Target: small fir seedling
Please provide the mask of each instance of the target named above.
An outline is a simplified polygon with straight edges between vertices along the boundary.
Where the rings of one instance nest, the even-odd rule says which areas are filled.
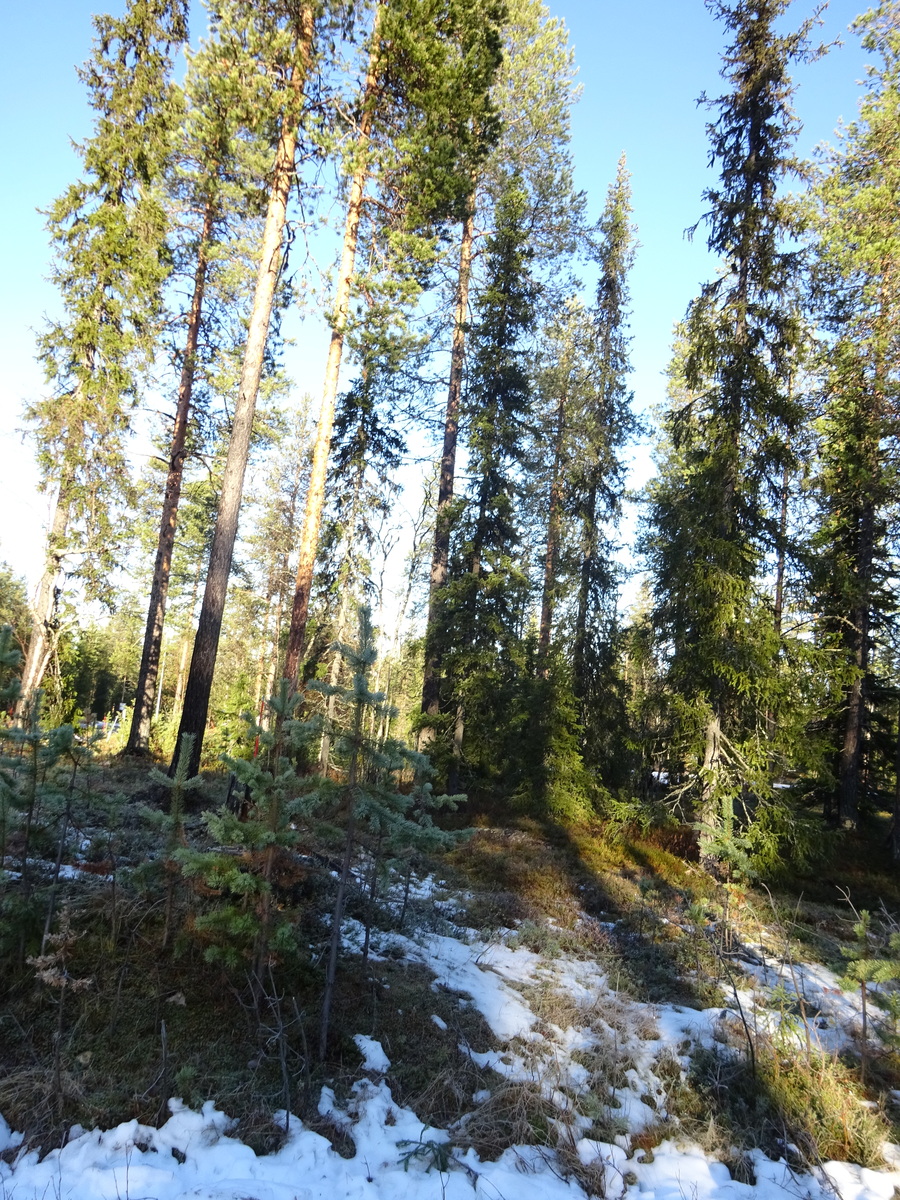
[[[862,1024],[861,1035],[861,1080],[865,1084],[868,1060],[868,990],[870,985],[887,983],[900,979],[900,929],[890,934],[885,945],[878,947],[872,930],[871,915],[867,910],[861,910],[853,927],[855,945],[842,948],[842,954],[848,961],[847,968],[840,981],[842,986],[848,990],[858,987],[860,992]],[[878,948],[888,951],[878,955]]]
[[[247,743],[259,749],[254,758],[225,760],[249,799],[241,814],[225,810],[204,813],[208,832],[216,848],[205,852],[182,846],[173,853],[185,874],[195,881],[195,889],[212,898],[212,907],[192,920],[191,931],[205,943],[204,957],[233,969],[242,964],[248,965],[257,1009],[263,998],[265,980],[272,965],[297,951],[294,912],[276,895],[288,865],[299,879],[294,853],[308,833],[310,821],[319,804],[313,781],[299,774],[294,763],[303,755],[318,726],[298,720],[294,715],[301,699],[283,680],[278,693],[267,702],[273,718],[270,729],[261,728],[248,713],[245,718]]]
[[[312,686],[326,694],[337,694],[348,714],[348,727],[335,729],[335,762],[345,777],[341,785],[320,779],[319,796],[332,799],[330,818],[333,839],[341,848],[341,867],[332,915],[320,1030],[319,1057],[325,1058],[340,944],[340,932],[352,863],[362,849],[372,858],[402,863],[407,854],[448,847],[455,837],[435,827],[432,814],[439,808],[454,808],[464,797],[433,797],[428,779],[431,771],[428,759],[394,738],[380,742],[369,733],[389,711],[383,694],[371,691],[367,679],[377,656],[370,610],[360,606],[357,644],[336,646],[353,674],[350,687],[318,683]],[[413,777],[410,791],[401,791],[401,780]]]

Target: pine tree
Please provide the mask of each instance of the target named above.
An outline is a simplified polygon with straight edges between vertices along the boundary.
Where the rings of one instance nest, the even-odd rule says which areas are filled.
[[[298,681],[306,633],[311,587],[321,525],[340,367],[350,314],[351,291],[361,283],[355,278],[357,250],[364,221],[370,221],[372,243],[390,258],[389,288],[402,308],[416,298],[435,259],[435,230],[457,214],[468,191],[468,181],[484,147],[484,136],[472,126],[473,114],[481,113],[498,62],[495,3],[482,0],[445,0],[437,6],[430,0],[379,0],[375,11],[365,83],[359,101],[358,124],[349,163],[349,182],[344,236],[331,317],[332,332],[300,549],[286,665],[287,678]]]
[[[162,287],[171,269],[165,241],[166,222],[159,189],[171,152],[178,111],[170,83],[174,54],[187,36],[185,0],[130,0],[123,17],[97,16],[94,54],[80,73],[98,117],[92,137],[80,149],[86,176],[57,199],[47,215],[55,256],[52,276],[62,296],[65,316],[42,333],[37,347],[53,394],[26,410],[34,430],[45,489],[56,491],[47,552],[23,674],[23,697],[29,697],[39,685],[49,662],[56,634],[63,573],[82,577],[90,593],[103,595],[119,541],[113,514],[129,486],[124,447],[138,390],[138,360],[152,358],[161,310]]]
[[[299,8],[263,14],[249,13],[241,4],[219,11],[224,23],[226,19],[249,40],[260,45],[271,68],[282,80],[273,109],[277,133],[265,222],[259,249],[259,268],[245,346],[239,394],[235,408],[207,576],[176,745],[180,747],[185,734],[193,736],[189,774],[196,774],[200,759],[238,521],[253,424],[271,316],[283,258],[283,238],[290,189],[295,176],[295,153],[314,51],[315,15],[313,4],[304,2]]]

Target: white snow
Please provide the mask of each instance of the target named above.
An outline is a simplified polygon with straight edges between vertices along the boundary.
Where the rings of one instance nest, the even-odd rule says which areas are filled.
[[[386,1074],[391,1067],[391,1063],[379,1042],[372,1038],[358,1033],[353,1039],[363,1056],[363,1069],[377,1073]]]
[[[809,1039],[828,1051],[843,1043],[859,1015],[859,997],[841,991],[834,975],[819,965],[784,963],[759,946],[736,986],[743,1019],[734,1002],[702,1011],[644,1003],[618,992],[597,963],[569,957],[547,958],[520,946],[512,930],[488,940],[455,938],[426,931],[416,936],[373,934],[370,957],[375,961],[388,950],[433,971],[435,989],[448,989],[481,1013],[497,1044],[481,1054],[464,1045],[459,1050],[506,1081],[534,1084],[559,1115],[555,1127],[610,1200],[855,1200],[892,1200],[900,1184],[900,1147],[884,1147],[889,1169],[875,1171],[844,1163],[825,1163],[813,1173],[801,1173],[756,1151],[750,1156],[757,1183],[752,1186],[733,1180],[727,1167],[688,1141],[665,1140],[650,1152],[634,1147],[633,1137],[665,1116],[668,1090],[657,1070],[661,1054],[687,1068],[693,1048],[744,1030],[777,1032],[801,1046]],[[338,1200],[365,1197],[375,1200],[456,1200],[481,1195],[487,1200],[578,1200],[586,1194],[550,1152],[531,1146],[512,1147],[493,1163],[454,1143],[455,1129],[428,1128],[412,1111],[396,1104],[386,1079],[392,1064],[377,1039],[359,1032],[354,1039],[363,1059],[348,1103],[340,1104],[330,1088],[321,1089],[318,1112],[354,1140],[356,1155],[347,1161],[295,1117],[275,1114],[288,1131],[281,1150],[262,1158],[228,1133],[233,1123],[209,1101],[198,1113],[173,1100],[170,1119],[158,1130],[130,1121],[108,1131],[72,1129],[69,1144],[44,1156],[21,1148],[22,1139],[0,1118],[0,1200]],[[596,1085],[580,1058],[591,1052],[610,1055],[620,1068],[616,1086],[605,1095],[587,1095]],[[589,1137],[592,1122],[581,1110],[586,1101],[606,1105],[618,1131],[612,1143]],[[343,935],[348,952],[359,952],[362,927],[348,920]],[[472,1095],[473,1108],[492,1099],[489,1087]],[[434,887],[418,881],[415,895],[431,899]],[[435,1027],[446,1033],[448,1023],[433,1013]],[[559,993],[560,1005],[538,1003]]]

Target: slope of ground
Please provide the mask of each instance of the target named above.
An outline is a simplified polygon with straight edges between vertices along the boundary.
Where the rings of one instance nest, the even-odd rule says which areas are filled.
[[[482,830],[438,872],[395,884],[375,908],[362,902],[368,863],[359,863],[359,897],[345,923],[334,1054],[322,1069],[294,1049],[319,986],[318,973],[271,996],[270,1012],[255,1025],[236,988],[223,1006],[222,980],[184,949],[170,960],[139,1030],[134,973],[148,975],[153,907],[139,913],[125,876],[119,882],[119,926],[131,928],[125,954],[107,939],[113,975],[97,993],[118,990],[121,1013],[99,1012],[99,1000],[71,998],[71,1027],[44,997],[44,1023],[55,1017],[64,1044],[52,1067],[40,1058],[50,1044],[28,1029],[23,987],[2,1015],[7,1036],[0,1106],[29,1136],[0,1123],[0,1196],[241,1200],[482,1195],[512,1200],[589,1194],[635,1198],[798,1195],[888,1200],[900,1186],[900,1154],[895,1145],[892,985],[869,988],[865,1040],[861,992],[840,986],[841,946],[852,953],[852,913],[819,902],[786,910],[765,895],[714,884],[699,869],[649,841],[610,844],[599,829],[551,832],[528,824],[516,829]],[[47,1127],[27,1118],[52,1104],[54,1082],[89,1115],[112,1111],[113,1100],[97,1101],[103,1065],[133,1075],[130,1108],[139,1115],[104,1132],[73,1126],[48,1153]],[[111,875],[84,871],[76,854],[65,874],[72,911],[107,921]],[[66,968],[74,982],[87,970],[74,948]],[[221,1060],[219,1075],[205,1075],[204,1057]],[[813,942],[832,966],[808,958]],[[274,1108],[280,1088],[294,1112]]]

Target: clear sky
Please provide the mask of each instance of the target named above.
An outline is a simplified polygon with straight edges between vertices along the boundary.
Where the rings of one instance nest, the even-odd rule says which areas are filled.
[[[703,90],[716,97],[723,87],[718,74],[723,31],[700,0],[547,0],[551,12],[566,21],[576,53],[584,95],[575,112],[573,149],[578,185],[588,193],[591,214],[598,217],[619,156],[624,150],[632,176],[635,221],[641,246],[632,278],[634,386],[638,408],[644,411],[661,401],[672,328],[701,284],[716,269],[705,250],[702,229],[692,243],[683,234],[702,214],[701,190],[712,181],[707,169],[706,113],[694,103]],[[41,393],[42,377],[34,358],[34,333],[58,302],[46,278],[49,256],[40,208],[47,206],[78,173],[79,163],[70,145],[90,133],[91,115],[74,68],[88,56],[92,32],[89,15],[104,6],[88,0],[43,0],[8,6],[0,55],[0,136],[7,165],[0,179],[0,471],[6,503],[0,531],[0,558],[34,582],[40,572],[45,502],[35,493],[31,447],[17,435],[23,403]],[[863,6],[852,0],[834,0],[823,15],[822,41],[844,40],[823,61],[798,68],[796,108],[805,125],[798,147],[803,155],[830,137],[839,120],[854,119],[864,61],[857,39],[846,28]],[[325,339],[313,325],[285,361],[300,391],[320,392]],[[795,0],[785,21],[796,25],[813,11],[807,0]],[[636,483],[646,474],[647,454],[636,455]],[[121,0],[110,0],[109,9],[121,12]]]

